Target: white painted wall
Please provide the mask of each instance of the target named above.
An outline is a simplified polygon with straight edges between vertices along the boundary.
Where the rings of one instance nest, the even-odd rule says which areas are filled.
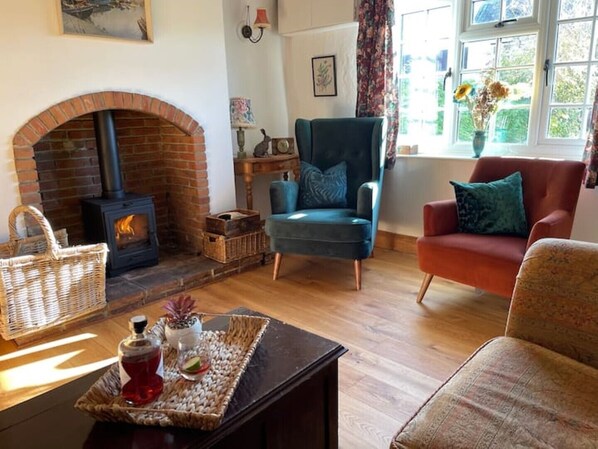
[[[289,112],[289,126],[293,131],[296,118],[306,118],[355,117],[356,89],[356,65],[355,61],[357,30],[357,23],[336,30],[310,32],[289,37],[285,37],[285,77],[287,88],[287,100]],[[337,97],[314,97],[311,63],[312,57],[336,55],[337,89]]]
[[[288,128],[288,113],[285,92],[284,69],[282,59],[282,39],[277,32],[277,0],[267,0],[242,1],[237,0],[223,0],[225,31],[226,55],[228,70],[228,88],[231,97],[241,96],[250,98],[257,125],[255,129],[245,130],[245,150],[251,157],[255,145],[263,139],[260,128],[264,128],[270,137],[288,137],[293,135]],[[240,29],[245,22],[247,2],[250,4],[250,24],[255,21],[255,7],[266,8],[272,28],[265,31],[261,40],[254,44],[241,36]],[[269,188],[271,181],[278,179],[279,175],[263,175],[255,178],[253,188],[253,209],[260,211],[262,219],[270,215]],[[246,208],[245,188],[242,178],[238,177],[236,181],[236,189],[237,207]],[[235,156],[238,148],[235,131],[229,129],[233,143]]]
[[[337,117],[353,115],[355,102],[355,53],[356,27],[302,34],[283,38],[276,33],[276,0],[255,0],[251,2],[253,17],[256,6],[268,8],[270,20],[274,26],[257,45],[237,37],[238,24],[245,18],[245,1],[223,0],[223,4],[209,0],[152,0],[155,43],[147,44],[118,40],[64,36],[58,33],[55,1],[19,0],[4,7],[0,16],[0,52],[2,63],[0,80],[0,241],[7,238],[7,216],[19,200],[12,145],[13,134],[31,118],[55,103],[85,93],[111,89],[137,92],[156,97],[173,104],[195,118],[205,129],[212,212],[245,206],[244,191],[239,178],[235,193],[231,158],[237,146],[229,125],[228,100],[229,96],[246,95],[252,99],[258,125],[264,127],[272,137],[292,136],[295,118]],[[422,206],[426,201],[452,197],[449,179],[467,180],[474,160],[419,158],[399,158],[395,170],[386,173],[380,227],[385,230],[408,235],[420,235],[422,227]],[[573,238],[598,242],[598,191],[582,189],[573,232]],[[311,57],[336,54],[338,97],[313,97],[311,73]],[[269,213],[268,186],[273,177],[258,177],[254,189],[254,206],[265,218]],[[259,130],[249,130],[247,134],[247,148],[251,151],[260,138]]]
[[[356,69],[351,57],[355,52],[357,25],[334,32],[318,32],[316,37],[311,33],[291,37],[281,37],[277,32],[277,12],[275,0],[264,0],[251,2],[251,20],[254,20],[254,7],[266,7],[273,26],[256,45],[239,36],[239,27],[245,16],[245,3],[237,0],[224,0],[224,8],[229,89],[231,96],[246,96],[252,99],[252,107],[259,128],[263,126],[271,137],[283,137],[294,136],[294,125],[296,118],[354,116]],[[338,97],[313,97],[311,57],[336,54]],[[270,216],[269,187],[273,180],[280,179],[280,175],[262,175],[254,178],[253,191],[254,209],[259,210],[262,218]],[[262,139],[259,129],[246,131],[246,150],[251,154],[255,145]],[[236,178],[237,206],[246,207],[245,188],[241,177]],[[236,153],[236,133],[232,132],[232,137]],[[303,55],[299,59],[293,55]]]
[[[59,35],[57,20],[57,3],[52,0],[19,0],[3,4],[0,20],[0,57],[2,69],[0,74],[0,184],[2,191],[0,198],[0,241],[7,238],[7,218],[10,210],[20,202],[13,156],[12,141],[15,132],[30,119],[47,108],[63,100],[86,93],[104,90],[119,90],[137,92],[162,99],[185,111],[199,122],[205,130],[211,211],[235,207],[235,200],[233,188],[232,145],[229,125],[227,71],[225,52],[225,34],[222,3],[210,0],[152,0],[154,44],[117,40]]]
[[[339,117],[354,115],[356,97],[355,48],[357,28],[344,28],[339,30],[308,33],[285,38],[285,66],[289,69],[285,74],[290,125],[296,118]],[[425,203],[433,200],[455,198],[449,180],[467,181],[475,163],[474,159],[439,158],[418,156],[398,159],[394,170],[386,171],[383,189],[379,229],[395,233],[416,236],[421,235],[423,227],[422,208]],[[339,89],[338,97],[326,98],[314,98],[311,90],[311,72],[310,65],[311,57],[325,54],[336,54]],[[582,187],[572,235],[574,239],[598,242],[598,190],[589,190]]]

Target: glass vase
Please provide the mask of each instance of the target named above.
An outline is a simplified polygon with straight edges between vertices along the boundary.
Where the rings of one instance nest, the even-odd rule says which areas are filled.
[[[474,131],[474,135],[472,143],[474,154],[473,158],[479,158],[484,148],[486,142],[487,132],[485,131],[479,131]]]

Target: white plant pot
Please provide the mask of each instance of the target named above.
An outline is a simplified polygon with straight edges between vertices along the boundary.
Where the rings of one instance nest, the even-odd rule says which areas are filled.
[[[189,327],[178,329],[169,327],[166,323],[165,328],[165,336],[168,343],[173,349],[178,349],[178,343],[180,338],[189,334],[194,333],[199,335],[202,331],[202,325],[201,320],[198,316],[193,325]]]

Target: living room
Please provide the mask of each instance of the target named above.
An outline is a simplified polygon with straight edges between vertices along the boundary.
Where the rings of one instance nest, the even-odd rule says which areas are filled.
[[[4,143],[4,169],[0,170],[0,183],[6,187],[0,199],[0,241],[8,240],[8,215],[28,193],[20,189],[14,150],[14,136],[28,122],[60,102],[99,92],[125,92],[148,97],[175,107],[196,122],[203,131],[208,189],[208,212],[214,214],[246,206],[244,184],[234,174],[233,162],[237,149],[237,136],[230,123],[229,98],[238,96],[250,98],[258,128],[245,131],[246,149],[249,153],[261,140],[260,127],[273,137],[293,137],[296,119],[351,117],[355,115],[357,22],[282,35],[278,31],[280,0],[249,1],[251,22],[257,6],[266,8],[272,26],[255,45],[241,36],[240,27],[246,20],[246,1],[232,0],[213,2],[151,0],[153,43],[60,34],[56,1],[22,0],[11,4],[0,16],[3,33],[0,44],[4,65],[0,111],[0,141]],[[280,280],[271,281],[271,264],[193,291],[203,312],[222,313],[240,307],[250,308],[343,344],[350,352],[339,359],[339,443],[341,447],[388,447],[392,437],[435,389],[484,341],[503,334],[510,303],[503,298],[436,278],[421,306],[414,302],[423,277],[417,266],[415,239],[423,234],[423,205],[431,201],[455,198],[451,180],[468,181],[477,160],[463,155],[428,153],[420,143],[420,155],[399,155],[394,169],[386,171],[380,207],[379,242],[375,257],[364,262],[363,289],[355,292],[351,268],[346,262],[292,257],[285,259]],[[82,351],[77,355],[61,354],[57,337],[43,343],[58,346],[50,354],[34,342],[28,355],[13,347],[0,357],[0,364],[10,364],[1,380],[3,395],[24,393],[24,399],[111,363],[131,312],[67,335],[70,339],[93,340],[95,334],[105,336],[95,349],[81,349],[63,341],[68,351]],[[581,188],[571,239],[598,244],[596,190]],[[314,97],[311,58],[335,54],[337,96]],[[256,177],[253,190],[254,207],[264,219],[270,215],[269,185],[278,175]],[[38,386],[34,381],[10,384],[7,379],[24,378],[34,370],[49,370],[48,378]],[[513,155],[504,146],[488,144],[484,156]],[[143,309],[150,318],[163,315],[160,300]],[[567,149],[567,159],[582,160],[583,144],[577,149]],[[10,360],[9,353],[28,358],[19,371]],[[352,1],[338,1],[344,8]],[[44,358],[31,359],[36,352]]]

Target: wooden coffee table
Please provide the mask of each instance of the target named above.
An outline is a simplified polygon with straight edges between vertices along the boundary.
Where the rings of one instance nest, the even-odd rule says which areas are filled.
[[[278,321],[272,319],[232,398],[221,426],[212,432],[170,427],[163,428],[98,422],[73,407],[74,402],[104,373],[104,368],[0,413],[0,449],[51,448],[145,448],[279,448],[338,448],[338,358],[347,351],[339,344]],[[216,319],[205,324],[206,329],[214,330],[224,326]],[[249,310],[240,308],[230,312],[240,314],[258,314]]]

